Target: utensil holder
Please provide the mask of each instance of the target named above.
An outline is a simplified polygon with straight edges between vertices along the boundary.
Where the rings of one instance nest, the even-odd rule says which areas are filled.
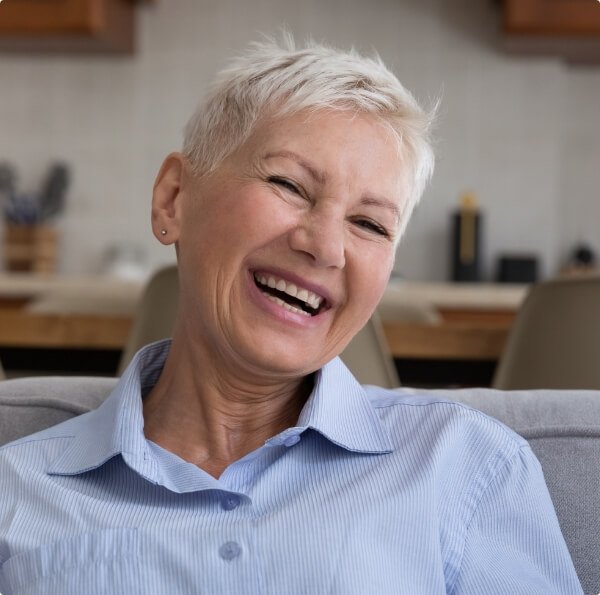
[[[7,225],[4,234],[4,252],[5,268],[9,271],[44,273],[52,273],[56,271],[58,247],[58,233],[54,227],[45,225]]]

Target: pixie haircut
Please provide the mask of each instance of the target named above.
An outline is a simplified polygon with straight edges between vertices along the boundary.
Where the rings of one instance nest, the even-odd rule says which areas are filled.
[[[433,172],[434,156],[430,139],[430,131],[435,111],[422,109],[413,96],[385,66],[378,56],[371,58],[362,56],[353,50],[345,52],[310,41],[302,48],[297,48],[291,35],[283,33],[281,41],[270,38],[251,44],[247,51],[219,73],[209,91],[185,127],[183,152],[190,162],[195,175],[203,176],[217,168],[223,160],[249,139],[259,119],[286,117],[304,110],[349,110],[355,113],[371,115],[392,132],[408,174],[408,199],[402,210],[401,233]]]

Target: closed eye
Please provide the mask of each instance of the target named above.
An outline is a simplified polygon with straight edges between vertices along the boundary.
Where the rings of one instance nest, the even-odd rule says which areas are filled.
[[[275,184],[291,192],[301,195],[301,193],[297,186],[292,183],[286,179],[274,176],[268,177],[268,182]]]
[[[370,232],[374,233],[383,237],[389,238],[391,236],[388,232],[384,227],[377,223],[369,219],[358,219],[354,221],[356,225]]]

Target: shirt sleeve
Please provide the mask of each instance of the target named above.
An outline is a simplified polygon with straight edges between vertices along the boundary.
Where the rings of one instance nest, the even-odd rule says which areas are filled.
[[[567,595],[583,593],[558,523],[539,462],[528,446],[522,446],[517,453],[504,464],[483,492],[468,525],[460,569],[453,587],[448,591],[453,595],[507,594],[516,595]]]

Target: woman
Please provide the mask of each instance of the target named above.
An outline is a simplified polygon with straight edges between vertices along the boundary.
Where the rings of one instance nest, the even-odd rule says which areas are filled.
[[[159,241],[177,248],[181,290],[179,314],[172,341],[147,346],[135,358],[112,395],[98,410],[4,448],[2,470],[11,489],[0,505],[1,584],[5,593],[419,593],[577,593],[581,592],[536,459],[523,440],[497,422],[460,405],[360,386],[336,356],[370,317],[387,284],[398,242],[434,165],[427,133],[431,119],[381,62],[315,45],[296,51],[288,40],[285,48],[271,42],[256,45],[221,74],[213,90],[187,126],[184,151],[167,156],[154,185],[152,228]]]

